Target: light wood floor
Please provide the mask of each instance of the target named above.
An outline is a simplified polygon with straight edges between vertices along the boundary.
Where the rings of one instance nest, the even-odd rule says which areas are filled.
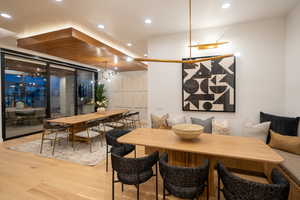
[[[84,166],[63,161],[45,158],[28,153],[17,152],[7,149],[6,147],[33,140],[40,138],[40,134],[19,139],[11,140],[0,144],[0,200],[103,200],[107,200],[111,199],[111,169],[107,174],[105,171],[105,161],[94,167]],[[142,185],[140,189],[140,200],[150,200],[155,199],[155,179],[153,176],[152,180]],[[122,194],[120,185],[116,184],[115,199],[136,199],[136,189],[132,186],[125,186],[125,190]],[[242,175],[243,177],[264,183],[268,181],[262,178]],[[159,184],[159,199],[162,199],[162,186],[160,179]],[[138,147],[138,156],[142,156],[144,151],[143,147]],[[172,200],[178,199],[170,196],[166,198]]]

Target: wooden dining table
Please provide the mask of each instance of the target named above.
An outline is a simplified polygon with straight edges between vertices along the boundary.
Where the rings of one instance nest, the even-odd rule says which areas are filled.
[[[258,139],[235,136],[208,134],[201,134],[198,139],[188,140],[183,140],[176,135],[172,130],[145,128],[140,128],[134,130],[128,134],[118,138],[118,142],[123,143],[143,146],[157,150],[160,152],[167,152],[169,156],[169,160],[170,164],[188,167],[197,166],[201,164],[205,158],[210,161],[209,186],[210,195],[215,196],[216,187],[214,183],[214,172],[216,163],[225,159],[230,160],[237,160],[238,162],[251,161],[251,162],[276,165],[283,162],[283,158],[267,145]]]
[[[47,120],[47,122],[51,123],[55,123],[70,126],[69,130],[71,137],[70,137],[72,141],[72,145],[74,148],[74,141],[79,140],[79,141],[83,141],[86,139],[75,136],[76,133],[80,132],[85,130],[84,125],[85,123],[89,121],[106,119],[111,117],[129,112],[129,110],[125,109],[117,109],[113,110],[109,110],[102,112],[97,112],[72,116],[68,117],[57,118],[55,119]]]

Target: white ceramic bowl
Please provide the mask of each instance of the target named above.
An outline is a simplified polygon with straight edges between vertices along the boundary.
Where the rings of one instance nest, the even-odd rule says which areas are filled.
[[[191,139],[198,138],[201,133],[203,133],[203,131],[204,127],[199,125],[191,124],[178,124],[173,126],[172,129],[176,135],[183,139]]]

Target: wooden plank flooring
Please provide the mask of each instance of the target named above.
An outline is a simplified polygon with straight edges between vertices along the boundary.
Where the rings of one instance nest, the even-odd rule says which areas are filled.
[[[76,164],[65,161],[56,160],[42,157],[28,153],[18,152],[7,149],[10,146],[40,138],[40,134],[26,137],[5,142],[0,145],[0,200],[103,200],[107,200],[111,199],[111,167],[108,173],[105,172],[105,161],[93,167]],[[140,200],[150,200],[155,199],[155,178],[153,177],[150,181],[142,185],[140,189]],[[120,185],[116,184],[115,197],[116,200],[120,199],[124,200],[131,199],[136,199],[136,189],[132,186],[125,186],[125,190],[122,194]],[[267,183],[266,179],[250,176],[240,175],[247,179]],[[162,189],[161,180],[159,180],[159,199],[162,199]],[[144,155],[144,147],[138,147],[138,156]],[[170,196],[166,198],[172,200],[178,199]],[[206,199],[204,196],[200,199]],[[209,198],[213,200],[216,198]]]

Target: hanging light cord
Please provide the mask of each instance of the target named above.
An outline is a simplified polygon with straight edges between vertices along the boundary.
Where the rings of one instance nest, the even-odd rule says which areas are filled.
[[[192,40],[191,42],[192,38],[192,29],[191,31],[192,27],[192,0],[189,0],[189,46],[190,50],[189,48],[190,60],[192,57],[192,46],[191,48],[192,44]]]

